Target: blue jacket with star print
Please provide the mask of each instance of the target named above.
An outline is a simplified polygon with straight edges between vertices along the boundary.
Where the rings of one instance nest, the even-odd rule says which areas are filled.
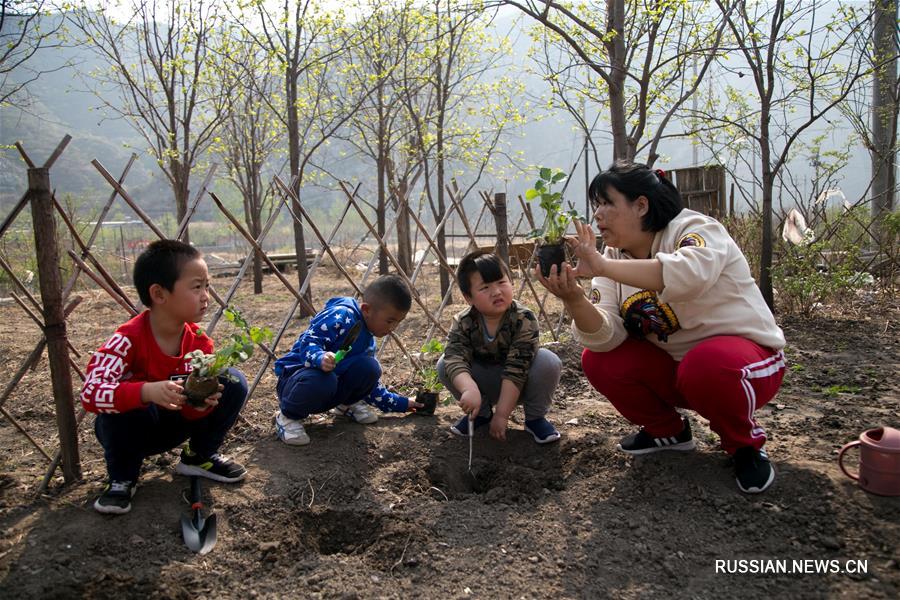
[[[320,368],[325,352],[335,353],[343,347],[350,329],[357,322],[362,322],[362,327],[347,356],[335,366],[334,373],[340,378],[353,362],[345,359],[354,355],[366,354],[374,357],[376,346],[375,338],[367,328],[359,305],[355,299],[348,297],[338,297],[328,300],[324,308],[311,319],[308,329],[301,334],[289,352],[275,361],[274,372],[280,377],[286,368],[300,366],[307,368]],[[388,391],[380,381],[364,400],[384,412],[404,412],[408,410],[409,398]]]

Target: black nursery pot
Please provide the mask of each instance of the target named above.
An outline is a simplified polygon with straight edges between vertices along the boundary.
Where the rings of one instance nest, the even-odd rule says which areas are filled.
[[[555,244],[547,244],[538,246],[537,251],[537,255],[543,277],[549,277],[552,265],[557,265],[557,274],[562,270],[562,264],[566,259],[564,242],[560,242]]]
[[[418,391],[416,397],[416,401],[425,405],[421,408],[416,409],[416,413],[422,415],[433,415],[435,411],[439,394],[438,392]]]

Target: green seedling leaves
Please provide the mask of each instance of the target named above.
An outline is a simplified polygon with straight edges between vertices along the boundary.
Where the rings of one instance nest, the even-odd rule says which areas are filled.
[[[567,211],[563,209],[563,197],[561,192],[552,192],[552,186],[564,180],[568,175],[563,171],[542,166],[539,170],[539,178],[535,183],[533,188],[529,188],[525,193],[525,198],[530,201],[540,197],[539,205],[545,212],[544,226],[527,234],[526,238],[541,238],[546,244],[556,244],[564,237],[566,229],[573,217],[577,217],[576,211]]]
[[[238,330],[229,336],[224,344],[212,354],[206,354],[199,350],[187,353],[184,358],[190,360],[192,369],[201,377],[209,377],[222,375],[224,371],[231,367],[246,361],[252,356],[256,344],[264,343],[272,339],[273,335],[271,329],[251,326],[236,307],[227,307],[223,314],[225,320],[233,325]]]

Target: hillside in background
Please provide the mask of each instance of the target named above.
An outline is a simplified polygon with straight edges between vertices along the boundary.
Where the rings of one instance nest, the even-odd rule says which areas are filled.
[[[92,72],[104,66],[85,49],[65,48],[40,51],[34,58],[33,68],[48,72],[30,86],[31,104],[23,110],[19,107],[3,107],[0,116],[0,202],[0,214],[4,214],[26,187],[26,170],[12,143],[20,139],[35,162],[42,162],[67,132],[74,138],[52,172],[52,183],[60,195],[69,195],[82,203],[97,205],[107,197],[111,189],[89,162],[96,158],[117,177],[133,151],[140,156],[125,184],[129,191],[153,216],[172,211],[172,196],[166,177],[146,152],[146,144],[129,123],[103,112],[100,100],[88,90]],[[561,110],[551,114],[534,111],[531,122],[508,135],[511,151],[522,151],[522,165],[548,165],[570,170],[576,163],[584,140],[570,116]],[[505,12],[492,25],[495,35],[509,36],[514,42],[513,69],[521,70],[530,97],[537,99],[547,94],[546,85],[537,77],[527,73],[529,37],[523,32],[532,25],[517,18],[516,12]],[[374,165],[351,152],[342,142],[335,140],[314,162],[328,165],[328,170],[338,178],[363,182],[363,193],[371,198]],[[851,202],[865,191],[868,174],[868,154],[860,149],[842,172],[840,185]],[[661,147],[660,167],[668,169],[692,166],[694,149],[688,139],[669,139]],[[534,177],[531,173],[509,180],[493,180],[487,175],[475,189],[506,191],[511,197],[522,193]],[[325,207],[336,198],[332,179],[323,178],[322,183],[307,186],[303,197],[314,206]],[[812,190],[813,170],[807,157],[798,156],[791,167],[801,190]],[[600,153],[599,163],[605,167],[611,153],[610,137],[602,117],[593,138]],[[579,207],[584,206],[584,164],[572,172],[573,179],[568,196]],[[215,189],[227,194],[229,186],[219,170]],[[835,145],[851,134],[848,127],[831,135]],[[209,163],[198,168],[191,180],[199,186]],[[603,107],[588,107],[587,119],[591,122]],[[274,158],[272,170],[283,169],[284,157]],[[701,148],[699,158],[701,163],[714,159]],[[107,90],[105,100],[115,102],[115,93]],[[597,173],[592,163],[589,175]],[[793,202],[787,197],[784,201],[789,207]],[[718,79],[727,81],[727,73]]]

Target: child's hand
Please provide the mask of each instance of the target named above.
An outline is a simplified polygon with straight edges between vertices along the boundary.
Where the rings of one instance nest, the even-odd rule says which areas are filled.
[[[163,381],[147,382],[141,388],[141,400],[146,404],[152,403],[169,410],[180,410],[185,403],[186,399],[182,385],[174,381],[168,380]]]
[[[209,408],[217,406],[222,395],[222,392],[224,388],[223,384],[219,383],[218,392],[206,398],[205,401],[207,408]]]
[[[502,441],[506,441],[506,432],[508,425],[508,418],[498,413],[495,413],[491,420],[489,434],[495,439]]]
[[[480,392],[477,387],[466,389],[461,395],[458,404],[471,419],[477,416],[480,411],[482,400]]]
[[[408,404],[407,411],[414,412],[416,409],[424,407],[424,404],[418,402],[413,398],[408,398]]]
[[[335,357],[334,353],[330,352],[325,352],[322,359],[320,368],[324,372],[331,372],[335,367]]]

